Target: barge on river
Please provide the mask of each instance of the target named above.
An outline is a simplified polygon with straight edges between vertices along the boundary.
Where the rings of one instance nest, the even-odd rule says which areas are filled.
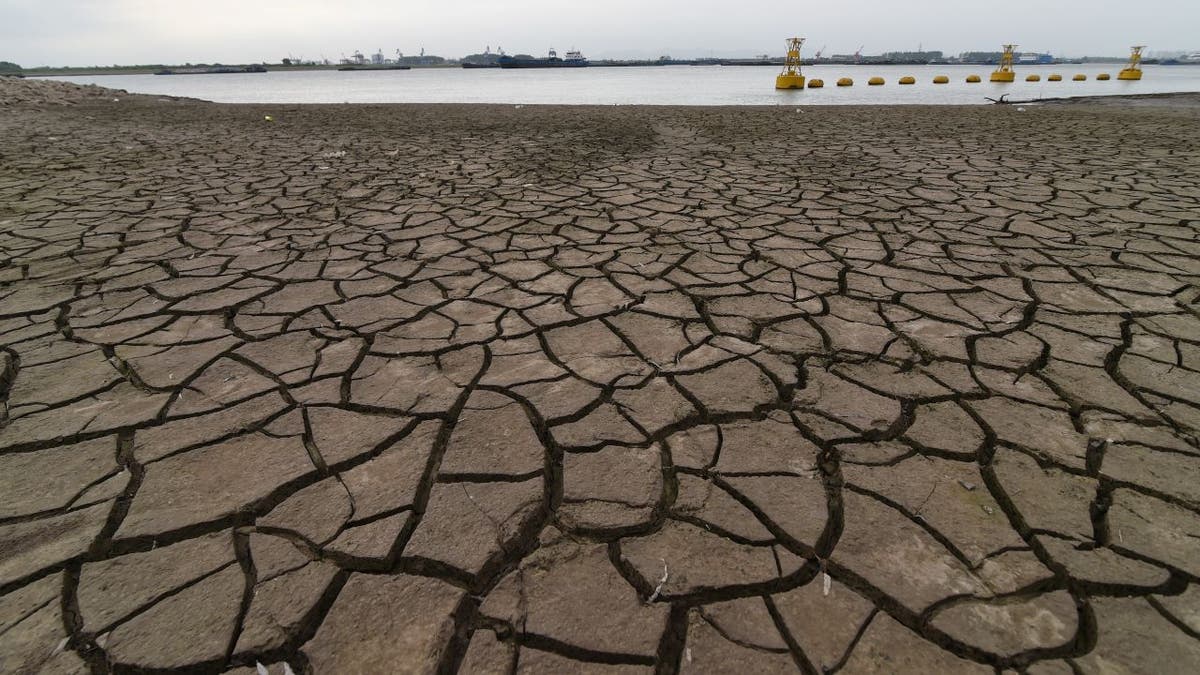
[[[511,56],[501,56],[498,61],[499,66],[506,69],[519,68],[568,68],[587,67],[590,63],[578,50],[567,51],[565,57],[559,58],[555,49],[550,49],[547,58],[519,58]]]

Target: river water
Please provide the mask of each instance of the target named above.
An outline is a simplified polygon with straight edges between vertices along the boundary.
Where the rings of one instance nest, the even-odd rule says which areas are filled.
[[[732,66],[668,66],[522,70],[433,68],[404,71],[298,71],[255,74],[70,76],[56,79],[95,84],[139,93],[181,96],[230,103],[479,103],[645,105],[962,104],[979,104],[1007,92],[1012,100],[1115,94],[1135,94],[1200,91],[1200,66],[1145,66],[1143,80],[1129,83],[1115,78],[1122,65],[1018,66],[1016,84],[992,84],[987,81],[991,66],[884,66],[824,65],[803,68],[807,78],[823,78],[826,88],[786,91],[773,89],[778,67]],[[896,81],[907,74],[918,79],[915,85],[899,86]],[[839,77],[852,77],[853,87],[834,87]],[[871,76],[885,77],[885,86],[866,86]],[[931,82],[936,75],[948,75],[950,84],[935,85]],[[1097,81],[1094,76],[1105,71],[1113,76],[1111,81]],[[1023,82],[1028,74],[1041,74],[1040,83]],[[981,75],[983,83],[965,83],[969,74]],[[1046,81],[1052,72],[1063,75],[1063,82]],[[1070,81],[1076,73],[1088,76],[1085,82]]]

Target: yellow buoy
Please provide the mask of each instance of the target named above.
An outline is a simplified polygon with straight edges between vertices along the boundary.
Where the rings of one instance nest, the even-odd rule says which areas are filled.
[[[805,85],[805,78],[801,72],[801,65],[800,50],[805,38],[797,38],[793,37],[786,41],[788,48],[783,70],[776,80],[776,89],[803,89]]]
[[[902,85],[912,85],[916,83],[915,77],[909,76],[904,76],[899,79],[898,83]]]
[[[982,81],[979,75],[969,75],[966,79],[966,83],[978,83]]]
[[[935,84],[946,84],[950,81],[948,76],[943,75],[939,75],[934,77],[933,82]]]
[[[1072,80],[1075,81],[1086,81],[1087,79],[1086,75],[1084,74],[1077,74],[1073,76]]]
[[[1133,46],[1130,60],[1126,67],[1119,72],[1118,77],[1119,80],[1140,80],[1142,77],[1142,71],[1140,65],[1144,46]]]
[[[1015,78],[1015,73],[1013,70],[1013,64],[1014,52],[1016,45],[1003,45],[1003,51],[999,67],[990,75],[990,82],[1009,83],[1014,82]]]
[[[1111,79],[1110,74],[1106,73],[1101,73],[1096,76],[1096,80],[1103,81],[1107,81]]]
[[[819,79],[812,79],[808,81],[808,88],[823,88],[824,84],[823,80]]]
[[[805,80],[804,76],[789,76],[781,75],[777,77],[776,85],[776,89],[784,90],[785,89],[803,89],[805,84]]]
[[[886,84],[884,78],[876,76],[877,77],[871,77],[868,81],[868,85],[873,86],[878,86]]]
[[[1052,74],[1048,76],[1047,80],[1053,82],[1057,82],[1062,80],[1062,76],[1059,74]]]
[[[846,87],[853,86],[854,82],[852,78],[846,77],[842,77],[837,82],[837,87]]]
[[[1041,78],[1040,75],[1034,74],[1029,74],[1025,79],[1026,82],[1040,82]]]

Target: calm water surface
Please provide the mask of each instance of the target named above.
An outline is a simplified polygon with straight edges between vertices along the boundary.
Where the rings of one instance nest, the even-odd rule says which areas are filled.
[[[141,93],[191,97],[226,103],[485,103],[546,104],[757,105],[841,104],[976,104],[1008,92],[1013,100],[1076,96],[1200,91],[1200,66],[1146,66],[1141,82],[1116,81],[1121,65],[1018,66],[1016,83],[1004,85],[986,82],[991,66],[814,66],[803,69],[807,77],[824,79],[824,90],[776,91],[773,87],[778,67],[687,66],[517,70],[440,68],[403,71],[315,71],[209,75],[123,75],[52,78],[99,85]],[[840,88],[833,85],[840,76],[854,78],[854,87]],[[866,86],[868,78],[878,75],[888,80],[885,86]],[[896,81],[907,74],[917,78],[917,85],[901,86]],[[951,84],[934,85],[931,80],[941,74],[951,77]],[[979,74],[985,82],[970,85],[964,81],[968,74]],[[1041,74],[1041,83],[1022,82],[1026,74]],[[1095,74],[1110,72],[1112,81],[1096,81]],[[1045,81],[1052,72],[1063,75],[1063,82]],[[1070,81],[1074,74],[1087,74],[1087,82]]]

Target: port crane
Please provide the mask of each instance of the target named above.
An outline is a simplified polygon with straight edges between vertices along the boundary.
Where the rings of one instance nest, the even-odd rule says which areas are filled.
[[[815,53],[814,57],[814,61],[820,59],[825,51],[827,47],[827,45],[825,45],[819,50]]]
[[[862,45],[855,51],[854,56],[855,62],[856,64],[861,63],[862,52],[866,45]]]

